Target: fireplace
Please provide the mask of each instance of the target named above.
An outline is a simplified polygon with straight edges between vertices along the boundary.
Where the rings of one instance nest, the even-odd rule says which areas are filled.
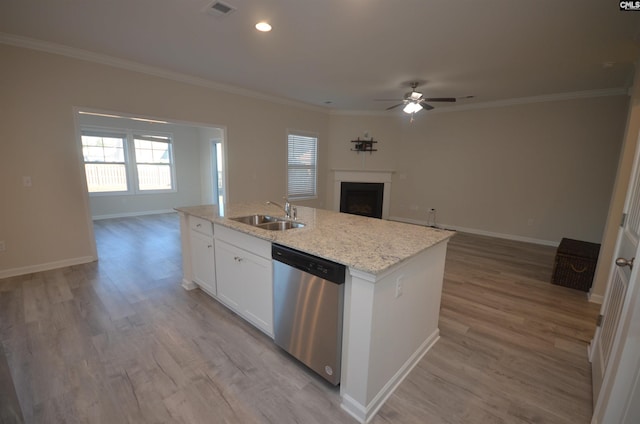
[[[391,186],[393,170],[384,170],[346,169],[334,169],[334,184],[332,209],[336,211],[341,211],[342,195],[342,183],[376,183],[383,186],[382,201],[382,219],[389,219],[390,204],[391,196]]]
[[[340,212],[353,214],[377,218],[382,218],[383,214],[383,205],[384,183],[341,182],[340,208]]]

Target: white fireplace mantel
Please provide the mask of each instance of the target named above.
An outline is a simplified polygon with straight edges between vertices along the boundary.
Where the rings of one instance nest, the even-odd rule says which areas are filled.
[[[333,209],[338,212],[340,208],[341,184],[343,182],[384,183],[383,200],[383,204],[382,219],[388,219],[390,207],[390,194],[393,170],[367,170],[345,169],[333,169],[334,175],[334,194]]]

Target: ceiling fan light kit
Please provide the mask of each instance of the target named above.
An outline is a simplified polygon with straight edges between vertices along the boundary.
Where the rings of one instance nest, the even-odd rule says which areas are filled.
[[[412,91],[407,97],[411,100],[417,101],[422,97],[422,93],[416,91]]]
[[[417,102],[413,101],[408,103],[407,103],[405,107],[403,109],[404,112],[408,114],[412,114],[418,112],[424,108]]]
[[[417,87],[421,84],[418,82],[410,82],[410,86],[412,90],[406,93],[401,103],[386,108],[387,111],[404,105],[403,112],[412,115],[412,122],[413,120],[413,114],[422,110],[431,110],[435,108],[426,102],[456,102],[458,98],[455,97],[433,97],[427,98],[423,97],[423,93],[417,91]],[[463,97],[458,97],[461,99],[467,99],[475,97],[473,96],[467,96]],[[380,100],[386,101],[390,99],[377,99]]]

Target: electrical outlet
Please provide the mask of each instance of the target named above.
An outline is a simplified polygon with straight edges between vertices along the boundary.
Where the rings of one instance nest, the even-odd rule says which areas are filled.
[[[427,226],[432,227],[436,227],[436,209],[434,208],[430,208],[428,209],[427,210]]]
[[[403,292],[403,288],[404,276],[400,276],[399,278],[398,276],[396,283],[395,298],[402,296]]]
[[[0,252],[2,252],[6,250],[6,245],[4,240],[0,240]]]

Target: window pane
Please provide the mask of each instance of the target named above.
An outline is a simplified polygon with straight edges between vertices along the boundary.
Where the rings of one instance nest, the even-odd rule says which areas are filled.
[[[157,142],[145,140],[135,139],[136,159],[137,163],[163,163],[170,164],[170,144],[165,142]]]
[[[90,193],[101,192],[106,192],[127,191],[127,185],[125,165],[123,164],[85,164],[85,169],[88,189]]]
[[[104,150],[104,158],[106,162],[124,162],[124,151],[122,148],[114,147],[105,147]]]
[[[147,140],[135,139],[135,145],[136,149],[151,149],[151,142]]]
[[[166,143],[156,143],[158,142],[154,143],[153,142],[154,162],[161,163],[169,163],[169,145]]]
[[[91,136],[83,135],[82,138],[83,146],[102,146],[102,138],[100,137]]]
[[[117,147],[122,148],[123,144],[121,138],[115,138],[104,137],[102,140],[103,146],[108,147]]]
[[[155,165],[139,164],[137,166],[139,190],[168,190],[172,189],[171,174],[171,170],[169,165]]]
[[[84,160],[88,162],[104,162],[104,152],[102,147],[84,147],[83,152]]]
[[[153,155],[151,150],[145,149],[136,149],[136,161],[139,163],[152,163],[153,161]]]
[[[124,153],[124,139],[120,137],[104,137],[93,135],[86,135],[82,135],[83,154],[85,162],[114,162],[123,163],[125,162]]]

